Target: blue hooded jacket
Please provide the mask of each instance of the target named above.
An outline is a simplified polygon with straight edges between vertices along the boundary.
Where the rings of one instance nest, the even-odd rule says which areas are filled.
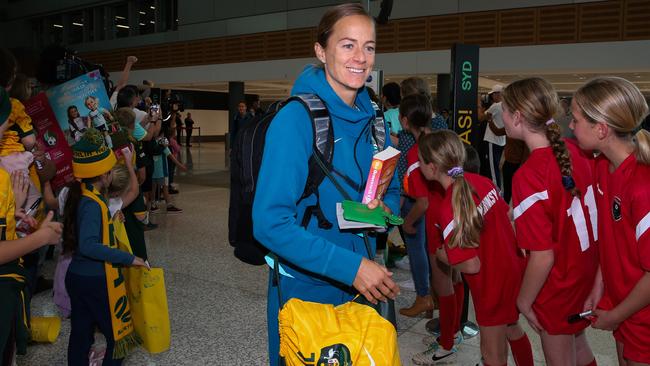
[[[363,256],[368,256],[362,237],[353,232],[341,232],[338,228],[336,217],[336,203],[345,200],[327,177],[319,187],[320,205],[324,215],[334,225],[330,230],[319,229],[316,218],[312,218],[306,229],[299,225],[306,207],[315,203],[314,194],[298,203],[303,192],[308,174],[308,161],[311,156],[314,136],[307,110],[298,103],[289,103],[276,115],[267,132],[262,164],[259,174],[253,209],[253,224],[255,238],[280,257],[285,271],[297,279],[322,285],[334,281],[350,286],[354,280]],[[334,134],[334,148],[333,165],[337,172],[344,174],[363,188],[370,169],[373,152],[370,123],[375,113],[365,88],[358,93],[355,102],[358,110],[347,105],[334,91],[326,80],[323,68],[310,65],[305,68],[294,85],[292,94],[307,93],[317,94],[326,104],[331,117]],[[384,198],[384,202],[394,213],[399,212],[399,183],[394,177]],[[363,190],[359,192],[342,179],[337,179],[354,200],[361,201]],[[371,249],[374,256],[375,240],[371,238]]]

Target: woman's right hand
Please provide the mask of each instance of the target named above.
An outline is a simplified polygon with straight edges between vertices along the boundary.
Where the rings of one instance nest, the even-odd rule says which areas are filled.
[[[392,272],[390,272],[384,267],[364,257],[362,260],[352,286],[359,291],[370,302],[376,305],[378,301],[386,301],[387,297],[394,300],[399,293],[399,287],[392,279]]]

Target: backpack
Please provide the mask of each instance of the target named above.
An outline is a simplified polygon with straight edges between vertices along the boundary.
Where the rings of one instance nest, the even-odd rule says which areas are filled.
[[[315,160],[316,154],[329,170],[333,170],[332,161],[334,150],[334,134],[329,113],[323,101],[316,94],[298,94],[278,103],[274,103],[264,115],[257,116],[247,123],[238,133],[231,151],[231,167],[229,221],[229,242],[234,248],[234,255],[243,262],[254,265],[262,265],[266,263],[265,258],[269,251],[253,237],[252,207],[264,149],[266,133],[270,124],[279,111],[290,102],[299,102],[309,113],[314,133],[314,139],[312,155],[309,160],[308,178],[300,201],[314,194],[317,202],[306,209],[300,224],[305,228],[313,215],[317,218],[319,227],[329,230],[333,225],[325,217],[320,209],[318,188],[326,176]],[[383,117],[378,106],[372,102],[376,115],[371,125],[371,136],[379,151],[386,147],[386,130]]]

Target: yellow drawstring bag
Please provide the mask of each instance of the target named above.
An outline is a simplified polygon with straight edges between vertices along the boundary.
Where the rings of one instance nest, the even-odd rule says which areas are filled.
[[[307,365],[316,366],[325,365],[348,366],[391,366],[400,365],[400,359],[396,331],[393,325],[378,314],[376,310],[368,306],[351,301],[336,307],[332,305],[304,301],[294,298],[285,303],[279,314],[280,354],[284,359],[287,366],[302,366]]]

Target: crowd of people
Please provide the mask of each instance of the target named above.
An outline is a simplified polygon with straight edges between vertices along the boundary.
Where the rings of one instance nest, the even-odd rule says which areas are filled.
[[[57,171],[37,141],[34,126],[23,105],[33,94],[27,78],[19,72],[20,66],[11,52],[3,48],[0,52],[0,133],[0,180],[1,199],[0,224],[2,232],[0,247],[0,342],[1,365],[12,365],[17,354],[26,354],[31,320],[30,299],[44,287],[39,285],[40,268],[50,245],[56,246],[58,255],[55,276],[48,288],[54,287],[54,301],[63,317],[70,318],[71,326],[67,357],[69,365],[88,365],[96,327],[107,340],[102,364],[117,365],[139,341],[129,317],[124,317],[120,307],[125,305],[126,292],[119,266],[149,267],[144,231],[158,227],[152,222],[151,214],[164,211],[168,214],[183,212],[172,203],[171,195],[179,192],[173,184],[175,169],[187,170],[180,160],[180,144],[174,135],[182,117],[174,103],[169,101],[161,106],[153,104],[148,94],[151,82],[141,86],[127,84],[130,68],[138,61],[135,56],[128,57],[121,79],[109,92],[111,104],[110,109],[98,105],[98,98],[90,96],[84,100],[91,113],[87,119],[81,118],[76,107],[67,108],[69,127],[67,138],[72,151],[72,181],[63,187],[55,188],[51,181]],[[125,248],[115,239],[115,232],[120,229],[126,233],[129,245]],[[189,112],[184,125],[191,129],[193,122]],[[41,83],[41,90],[47,90],[47,83]],[[157,206],[164,200],[165,208]]]
[[[589,327],[613,331],[620,365],[650,365],[650,236],[646,233],[650,226],[647,184],[650,134],[639,127],[648,113],[648,104],[635,84],[618,77],[599,77],[586,83],[569,99],[560,99],[552,85],[542,78],[527,78],[505,86],[497,85],[479,102],[479,117],[484,133],[478,151],[468,147],[449,128],[448,111],[434,114],[430,92],[423,79],[413,78],[385,85],[381,95],[391,142],[402,152],[399,170],[381,200],[373,200],[368,206],[402,214],[405,223],[399,228],[406,244],[416,292],[414,305],[399,310],[405,316],[431,315],[434,308],[439,308],[439,330],[423,340],[427,348],[412,359],[416,365],[434,365],[453,362],[463,342],[460,320],[465,297],[471,295],[480,332],[481,364],[506,365],[509,348],[517,365],[534,365],[530,340],[518,322],[521,314],[541,339],[544,356],[549,365],[597,365],[584,331]],[[319,205],[325,220],[336,222],[335,204],[348,195],[360,201],[373,153],[377,148],[367,130],[375,115],[368,90],[364,86],[375,60],[375,29],[373,20],[360,5],[344,4],[328,10],[319,23],[314,51],[320,64],[304,67],[291,92],[319,95],[328,108],[336,142],[330,175],[319,187],[317,197],[302,197],[312,153],[313,137],[306,109],[295,102],[281,109],[268,129],[262,165],[253,208],[254,236],[278,257],[270,272],[279,271],[279,280],[269,280],[268,315],[269,356],[272,365],[279,365],[278,312],[289,298],[340,306],[359,293],[372,303],[393,299],[401,293],[389,270],[366,253],[361,233],[318,225],[323,218],[299,221],[308,206]],[[370,235],[373,251],[382,250],[385,234]],[[466,295],[463,282],[470,288]]]

